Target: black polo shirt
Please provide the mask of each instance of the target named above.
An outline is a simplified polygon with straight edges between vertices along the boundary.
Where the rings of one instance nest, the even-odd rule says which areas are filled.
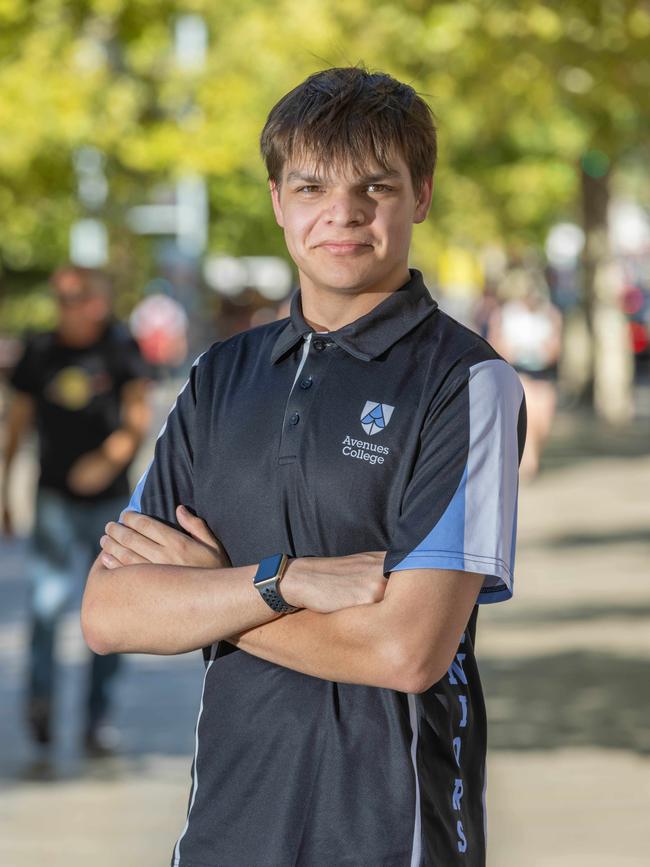
[[[280,551],[295,557],[344,555],[369,550],[386,550],[385,572],[416,568],[442,568],[484,573],[479,603],[511,597],[516,525],[517,475],[525,428],[523,390],[516,374],[483,339],[440,311],[416,270],[408,282],[364,316],[334,332],[316,334],[303,318],[299,290],[292,298],[290,317],[215,343],[197,359],[157,441],[154,459],[138,484],[128,507],[175,524],[175,507],[182,502],[205,519],[237,567]],[[485,863],[484,811],[486,716],[474,650],[476,606],[447,675],[423,694],[323,680],[265,661],[223,642],[204,650],[206,669],[198,721],[188,816],[171,858],[174,867],[408,867],[415,865],[479,867]]]

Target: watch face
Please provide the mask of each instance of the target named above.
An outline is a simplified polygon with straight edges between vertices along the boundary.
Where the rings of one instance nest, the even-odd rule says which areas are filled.
[[[255,579],[255,583],[268,579],[276,575],[282,560],[283,555],[281,554],[261,559]]]

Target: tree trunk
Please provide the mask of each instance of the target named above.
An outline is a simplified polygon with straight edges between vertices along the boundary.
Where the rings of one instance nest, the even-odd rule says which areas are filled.
[[[619,301],[622,274],[611,253],[608,234],[609,172],[602,177],[593,177],[581,168],[582,211],[585,242],[582,258],[584,312],[591,344],[591,367],[589,381],[593,405],[598,415],[610,423],[620,425],[629,421],[633,414],[632,384],[633,380],[633,360],[629,337],[629,327]]]

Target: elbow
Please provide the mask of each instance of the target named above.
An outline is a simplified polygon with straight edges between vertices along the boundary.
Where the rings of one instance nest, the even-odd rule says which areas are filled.
[[[399,686],[395,687],[399,691],[406,693],[419,694],[426,692],[436,683],[441,679],[444,673],[432,672],[428,670],[414,668],[404,672],[399,679]]]
[[[415,694],[422,694],[443,678],[448,668],[439,655],[424,657],[410,649],[400,649],[393,654],[392,682],[390,688],[406,693]]]
[[[84,640],[90,650],[99,655],[106,655],[114,651],[109,642],[107,636],[102,628],[101,619],[97,610],[97,604],[84,598],[81,610],[81,629]]]
[[[109,645],[92,633],[87,638],[84,632],[85,642],[91,651],[97,655],[104,656],[114,652]]]
[[[106,655],[110,653],[117,652],[117,648],[112,645],[110,639],[112,630],[108,628],[107,606],[102,596],[98,582],[101,576],[93,575],[94,567],[89,576],[83,596],[80,614],[81,631],[85,642],[91,651],[99,655]]]
[[[445,672],[438,673],[438,672],[433,673],[424,671],[426,672],[418,674],[408,682],[410,687],[409,692],[420,694],[426,692],[440,680],[441,680]]]

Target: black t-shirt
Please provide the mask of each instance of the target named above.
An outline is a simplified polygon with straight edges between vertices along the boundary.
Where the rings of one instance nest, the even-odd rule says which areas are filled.
[[[13,387],[32,396],[36,404],[36,424],[39,437],[40,465],[39,485],[61,491],[77,499],[88,499],[71,491],[66,484],[66,477],[73,463],[82,455],[97,448],[121,423],[121,389],[130,380],[150,377],[150,371],[128,329],[124,324],[111,320],[97,341],[85,347],[73,347],[64,344],[57,332],[34,334],[27,339],[23,353],[9,380]],[[91,499],[115,497],[128,494],[127,465],[115,478],[108,488]]]

